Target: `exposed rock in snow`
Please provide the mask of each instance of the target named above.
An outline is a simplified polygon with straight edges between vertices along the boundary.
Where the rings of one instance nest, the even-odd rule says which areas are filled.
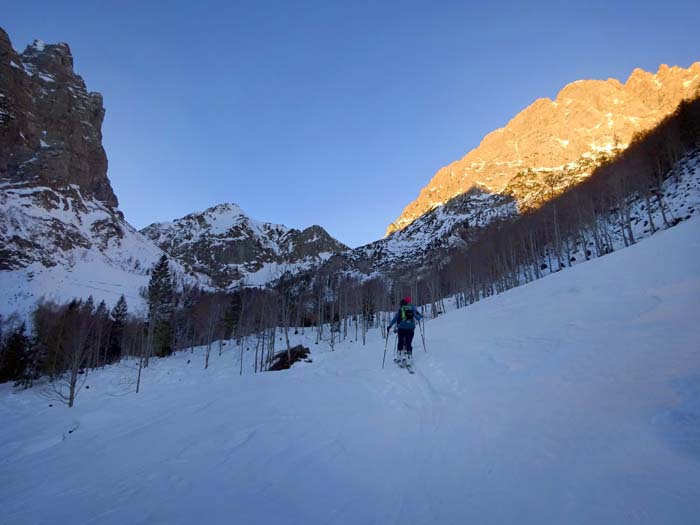
[[[336,253],[348,251],[348,247],[334,239],[321,226],[312,226],[302,231],[276,224],[260,222],[251,218],[236,204],[229,203],[212,207],[200,213],[193,213],[173,222],[157,223],[144,228],[141,232],[171,256],[185,262],[197,271],[209,276],[218,287],[226,289],[240,284],[254,286],[264,285],[278,278],[285,272],[296,272],[313,268]]]

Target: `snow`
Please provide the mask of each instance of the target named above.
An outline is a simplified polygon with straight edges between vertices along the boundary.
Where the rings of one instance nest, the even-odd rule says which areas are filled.
[[[293,238],[300,231],[278,224],[258,221],[248,216],[236,203],[224,203],[198,213],[194,213],[172,222],[155,223],[140,231],[158,246],[171,247],[176,246],[180,252],[192,246],[201,248],[203,244],[213,247],[230,244],[236,241],[253,240],[258,254],[241,264],[220,262],[220,267],[241,273],[242,278],[231,287],[234,287],[241,283],[245,286],[257,287],[266,285],[280,277],[285,272],[294,273],[311,269],[333,255],[326,252],[319,255],[293,259],[292,254],[297,245]],[[197,260],[195,266],[199,268],[210,265],[211,261]],[[303,242],[310,244],[321,240],[321,236],[315,235]]]
[[[77,260],[70,269],[60,266],[47,268],[39,263],[34,263],[21,270],[0,272],[0,287],[5,300],[0,310],[0,314],[7,316],[17,312],[22,318],[27,318],[39,299],[50,300],[60,303],[68,302],[75,297],[86,297],[91,294],[98,302],[102,300],[110,307],[114,306],[123,293],[133,314],[144,315],[146,310],[145,300],[138,294],[139,289],[147,287],[149,279],[145,272],[150,266],[144,266],[141,272],[131,269],[118,267],[86,250],[81,252],[85,258]]]
[[[463,195],[461,204],[454,206],[441,206],[437,203],[431,203],[434,208],[429,212],[417,218],[404,228],[398,230],[381,240],[355,249],[348,255],[357,260],[370,259],[374,257],[378,259],[374,266],[375,270],[392,269],[391,264],[410,258],[414,259],[424,254],[428,246],[436,240],[446,237],[455,225],[467,222],[472,226],[484,226],[493,219],[515,214],[517,209],[513,201],[500,195],[489,193],[485,185],[480,185]],[[396,225],[401,226],[399,220]],[[405,218],[404,223],[409,221]]]
[[[332,255],[322,251],[317,260],[315,257],[307,257],[293,263],[264,262],[260,264],[260,269],[253,271],[249,271],[245,264],[237,265],[229,265],[240,270],[245,275],[241,281],[242,285],[248,287],[263,287],[268,284],[275,281],[281,277],[286,273],[294,274],[311,269],[318,265],[318,260],[327,260]]]
[[[10,385],[0,385],[0,502],[4,524],[49,523],[227,523],[352,524],[356,523],[695,524],[700,510],[700,335],[696,324],[700,303],[700,219],[694,218],[629,247],[426,322],[426,354],[415,337],[416,374],[412,376],[390,364],[381,370],[383,341],[377,330],[370,331],[367,347],[347,340],[330,353],[327,342],[311,345],[313,333],[293,337],[311,346],[313,362],[296,365],[291,371],[253,375],[248,351],[243,376],[238,376],[238,348],[227,342],[220,358],[214,348],[209,370],[203,370],[202,348],[153,362],[144,375],[141,394],[133,394],[133,362],[91,373],[74,409],[49,405],[37,389],[12,393]]]
[[[31,239],[36,253],[50,254],[53,266],[46,266],[37,260],[23,268],[0,271],[0,315],[7,316],[16,313],[26,320],[40,298],[68,303],[72,298],[93,295],[96,302],[104,300],[111,308],[124,293],[132,313],[145,312],[145,302],[138,291],[147,286],[149,278],[147,272],[163,254],[159,248],[99,202],[82,196],[79,187],[72,185],[73,194],[58,192],[47,187],[15,187],[11,184],[0,184],[0,209],[2,213],[2,234],[8,250],[23,251],[22,244],[15,244],[15,239]],[[197,281],[206,288],[211,284],[204,276],[189,276],[181,264],[171,261],[171,267],[179,281]],[[62,206],[49,209],[35,203],[43,195],[50,195]],[[61,241],[65,237],[82,240],[85,244],[66,249]],[[103,222],[110,226],[105,234],[100,234],[100,226]],[[111,226],[121,230],[121,238],[112,232]],[[67,232],[64,237],[56,238],[56,231]]]
[[[281,234],[287,233],[289,229],[282,225],[261,222],[250,217],[244,212],[240,206],[234,203],[225,203],[207,209],[201,214],[205,220],[204,224],[199,223],[199,214],[194,213],[172,222],[165,222],[154,224],[147,228],[157,227],[161,236],[172,235],[175,230],[187,227],[194,243],[202,236],[227,234],[233,228],[242,227],[244,236],[266,237],[270,231],[277,231]]]

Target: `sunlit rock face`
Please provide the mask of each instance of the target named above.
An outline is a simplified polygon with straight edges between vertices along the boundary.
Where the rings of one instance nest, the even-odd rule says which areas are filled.
[[[626,147],[635,134],[649,130],[674,111],[682,100],[700,96],[700,63],[696,62],[688,68],[661,66],[655,74],[635,69],[624,84],[615,79],[576,81],[564,87],[553,101],[547,98],[538,99],[512,119],[506,126],[487,135],[478,147],[461,159],[441,168],[417,197],[387,229],[387,235],[404,228],[424,214],[474,187],[493,193],[506,192],[516,197],[519,205],[526,207],[538,198],[544,176],[551,174],[562,178],[562,185],[577,181],[589,175],[600,160]],[[517,175],[519,180],[510,184]]]

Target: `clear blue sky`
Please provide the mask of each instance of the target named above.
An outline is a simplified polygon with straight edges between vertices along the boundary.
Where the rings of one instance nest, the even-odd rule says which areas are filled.
[[[33,38],[70,43],[77,72],[84,77],[89,89],[103,93],[107,112],[103,130],[109,165],[109,175],[127,219],[136,227],[174,218],[223,202],[236,202],[254,218],[300,228],[318,223],[340,240],[353,247],[377,239],[440,167],[465,155],[487,133],[501,126],[537,97],[553,97],[566,83],[583,78],[626,78],[635,66],[655,71],[662,62],[686,67],[700,58],[700,1],[579,2],[459,2],[301,1],[199,2],[198,1],[3,1],[1,25],[8,31],[15,47],[22,50]]]

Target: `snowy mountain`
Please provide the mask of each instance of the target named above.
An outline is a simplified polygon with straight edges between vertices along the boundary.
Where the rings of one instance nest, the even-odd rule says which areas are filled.
[[[507,195],[492,194],[479,188],[473,188],[418,218],[405,228],[372,243],[335,256],[328,264],[363,278],[383,275],[388,276],[404,273],[415,274],[428,267],[437,267],[441,262],[446,260],[454,249],[465,246],[464,238],[469,230],[484,227],[496,218],[510,216],[518,212],[514,199]]]
[[[384,340],[378,328],[370,331],[366,348],[351,338],[330,348],[327,339],[315,346],[312,331],[290,337],[312,348],[312,363],[299,363],[289,371],[253,374],[253,355],[229,340],[204,371],[205,347],[153,361],[143,372],[141,394],[133,393],[137,370],[132,361],[92,371],[75,407],[53,406],[41,394],[41,386],[13,393],[10,385],[0,385],[0,507],[7,525],[30,523],[230,523],[418,523],[565,523],[575,525],[617,523],[691,525],[700,513],[700,401],[700,331],[696,328],[700,300],[700,219],[694,218],[625,249],[427,321],[425,353],[417,336],[414,376],[388,363],[381,369]],[[244,373],[238,376],[241,354]]]
[[[576,82],[563,89],[554,102],[542,98],[513,119],[508,126],[487,136],[478,149],[438,173],[418,204],[411,205],[385,238],[350,251],[318,225],[302,231],[251,219],[236,204],[222,204],[171,222],[154,223],[138,233],[124,219],[107,175],[107,159],[102,144],[101,128],[104,115],[101,95],[88,91],[82,78],[73,71],[73,59],[67,43],[51,45],[36,41],[19,54],[13,49],[6,33],[0,30],[0,225],[0,314],[26,313],[41,296],[63,301],[90,293],[112,305],[123,292],[138,312],[143,306],[141,291],[148,281],[148,271],[164,251],[170,258],[179,281],[224,291],[240,285],[265,287],[286,273],[302,276],[339,273],[364,279],[376,276],[391,277],[429,273],[445,264],[456,251],[466,249],[479,232],[496,220],[513,217],[587,178],[596,167],[624,148],[634,133],[651,127],[700,88],[700,63],[688,69],[662,67],[655,75],[636,70],[624,85],[614,80]],[[674,196],[674,205],[689,204],[682,194]]]
[[[217,287],[227,289],[240,284],[248,286],[261,286],[277,279],[285,272],[294,273],[312,268],[335,254],[347,251],[348,247],[333,238],[321,226],[312,226],[302,231],[277,224],[265,223],[252,219],[236,204],[222,204],[198,213],[193,213],[175,221],[152,224],[140,232],[171,256],[186,263],[198,272],[209,276]]]
[[[140,291],[148,282],[148,271],[165,250],[172,258],[172,266],[179,281],[204,287],[229,288],[238,284],[261,286],[277,278],[285,271],[309,270],[332,255],[349,249],[317,225],[301,231],[250,219],[235,205],[223,204],[169,223],[153,224],[139,233],[125,221],[107,175],[107,159],[102,144],[101,128],[104,115],[101,94],[88,91],[82,78],[73,71],[73,58],[67,43],[51,45],[36,40],[21,53],[15,52],[6,33],[0,29],[0,122],[3,128],[0,140],[0,283],[2,292],[0,314],[27,313],[41,297],[61,302],[91,294],[112,306],[123,293],[136,313],[144,307]]]
[[[364,279],[376,277],[392,279],[396,282],[430,276],[438,276],[440,268],[447,264],[456,254],[469,252],[475,239],[480,237],[482,230],[496,221],[515,221],[519,215],[517,199],[506,193],[490,193],[479,187],[475,187],[418,218],[405,228],[394,232],[385,238],[341,254],[334,255],[320,270],[323,275],[338,272]],[[700,215],[700,144],[680,158],[665,176],[665,183],[661,186],[667,218],[673,224]],[[660,208],[654,202],[647,208],[646,202],[639,194],[629,197],[630,217],[634,239],[643,239],[653,234],[650,217],[657,228],[665,222]],[[608,232],[612,249],[621,249],[626,246],[621,229],[616,226]],[[569,256],[575,260],[584,260],[588,258],[584,252],[593,246],[578,245]],[[609,211],[611,218],[616,212],[612,206]]]
[[[125,221],[107,175],[107,159],[102,144],[101,128],[104,115],[101,95],[87,91],[84,80],[73,71],[73,60],[68,44],[48,45],[36,40],[22,54],[15,52],[6,33],[0,28],[0,221],[0,314],[7,315],[17,311],[24,316],[41,297],[62,302],[91,294],[113,306],[123,293],[136,313],[144,307],[138,291],[149,282],[147,272],[163,253]],[[181,281],[196,282],[206,286],[209,279],[194,274],[175,261],[172,267]]]
[[[543,190],[553,180],[563,187],[570,182],[579,182],[589,176],[595,168],[612,155],[626,148],[636,134],[652,129],[677,108],[680,102],[700,96],[700,62],[696,62],[687,69],[662,65],[655,74],[635,69],[624,84],[615,79],[601,80],[579,80],[564,87],[554,100],[547,98],[538,99],[513,118],[506,126],[487,135],[478,146],[463,158],[440,169],[418,196],[387,229],[387,235],[404,228],[426,213],[475,187],[494,193],[507,193],[513,195],[521,208],[527,208],[540,200]]]
[[[149,269],[166,252],[178,281],[217,291],[250,286],[234,294],[187,293],[175,298],[165,277],[150,321],[93,313],[94,303],[45,310],[43,328],[21,344],[20,318],[2,324],[0,365],[13,372],[0,378],[0,475],[0,522],[9,525],[32,523],[300,523],[440,523],[691,524],[700,516],[700,330],[700,98],[677,120],[660,121],[700,88],[700,63],[688,69],[662,67],[655,75],[636,70],[624,85],[615,80],[574,82],[552,100],[540,99],[461,160],[440,171],[382,239],[352,251],[316,225],[302,231],[255,220],[235,204],[224,204],[137,231],[125,221],[110,183],[101,133],[104,110],[100,94],[88,92],[66,44],[34,43],[18,54],[0,29],[0,316],[18,312],[24,319],[41,297],[63,302],[90,294],[112,306],[123,293],[132,313],[142,313]],[[400,292],[411,289],[428,321],[415,333],[413,376],[392,363],[394,340],[384,330]],[[257,373],[298,343],[312,351],[289,371]],[[277,290],[258,290],[288,273],[298,275]],[[629,144],[635,133],[654,127],[658,135]],[[627,147],[619,162],[608,159]]]
[[[322,273],[340,271],[363,278],[387,277],[395,282],[420,277],[433,279],[441,269],[472,249],[474,243],[488,232],[533,216],[548,205],[563,206],[558,213],[580,220],[594,209],[597,214],[607,217],[612,227],[609,232],[610,249],[629,244],[620,230],[619,210],[624,203],[625,219],[637,236],[645,237],[654,233],[659,223],[666,226],[693,215],[698,208],[697,193],[700,176],[700,137],[698,130],[700,115],[700,96],[692,100],[686,100],[654,128],[638,136],[629,146],[587,156],[581,161],[557,169],[520,172],[509,180],[502,189],[496,191],[477,181],[470,189],[431,209],[402,228],[394,231],[385,238],[332,258]],[[570,241],[583,252],[591,248],[581,246],[582,239],[573,231]],[[512,238],[512,244],[522,250],[522,239]],[[544,238],[551,238],[551,234],[541,232]],[[583,202],[589,203],[585,212],[582,207]]]

